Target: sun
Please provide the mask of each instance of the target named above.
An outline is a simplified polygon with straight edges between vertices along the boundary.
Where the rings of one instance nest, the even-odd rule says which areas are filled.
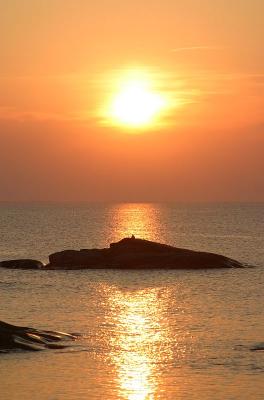
[[[108,115],[113,124],[116,124],[124,126],[128,128],[145,128],[155,124],[166,107],[166,97],[153,88],[154,85],[150,78],[144,74],[138,74],[135,76],[128,76],[122,80],[118,87],[118,89],[111,99]]]
[[[133,82],[128,82],[114,100],[112,106],[112,115],[115,120],[123,124],[134,127],[139,127],[149,125],[157,115],[164,107],[164,100],[162,96],[149,90],[145,82],[137,81],[131,81]]]

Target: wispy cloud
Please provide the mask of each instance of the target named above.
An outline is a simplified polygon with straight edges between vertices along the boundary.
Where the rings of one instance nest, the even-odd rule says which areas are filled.
[[[172,49],[172,52],[177,52],[194,51],[212,51],[221,50],[225,48],[226,47],[216,46],[187,46],[185,47],[180,47]]]
[[[1,107],[0,105],[0,120],[15,120],[20,122],[30,120],[41,121],[45,121],[54,120],[59,121],[72,120],[72,118],[59,114],[46,112],[30,111],[18,110],[14,108],[10,107]]]
[[[90,121],[94,120],[94,115],[86,111],[85,112],[65,113],[66,114],[60,113],[43,112],[32,110],[18,110],[15,108],[10,107],[0,106],[0,121],[8,121],[24,122],[28,121],[43,122],[51,121],[60,122],[74,122]]]

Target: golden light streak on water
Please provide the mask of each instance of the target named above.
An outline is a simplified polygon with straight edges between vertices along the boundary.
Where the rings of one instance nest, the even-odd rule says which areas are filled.
[[[136,237],[151,240],[157,240],[162,241],[162,229],[157,211],[155,205],[144,203],[146,204],[124,203],[113,206],[112,215],[114,227],[114,236],[113,240],[119,240],[124,237],[130,237],[133,233]]]
[[[110,359],[116,374],[116,385],[119,389],[120,393],[120,397],[129,400],[154,400],[160,384],[160,367],[161,361],[164,362],[164,355],[167,360],[173,357],[172,349],[168,340],[171,335],[169,331],[170,329],[163,315],[166,307],[166,299],[159,299],[159,290],[155,289],[149,289],[132,292],[125,292],[117,289],[110,295],[109,300],[112,311],[109,315],[109,322],[115,326],[114,333],[110,339],[111,350]]]

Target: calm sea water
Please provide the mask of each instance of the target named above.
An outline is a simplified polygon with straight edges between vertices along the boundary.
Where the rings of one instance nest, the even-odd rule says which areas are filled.
[[[47,261],[49,253],[68,248],[108,247],[109,242],[134,234],[138,237],[156,240],[181,247],[218,252],[257,267],[255,268],[209,271],[130,271],[101,270],[81,271],[24,271],[0,269],[0,319],[11,323],[81,333],[85,335],[69,349],[27,353],[0,354],[0,399],[50,400],[95,399],[117,400],[196,399],[263,399],[264,387],[264,352],[252,352],[248,349],[256,343],[264,342],[263,290],[264,274],[264,204],[177,205],[167,204],[63,204],[22,205],[2,204],[0,208],[0,259],[29,257]]]

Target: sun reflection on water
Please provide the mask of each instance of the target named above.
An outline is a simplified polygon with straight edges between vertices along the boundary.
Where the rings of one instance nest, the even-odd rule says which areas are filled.
[[[158,389],[160,372],[159,367],[160,363],[172,357],[172,351],[170,346],[166,346],[168,335],[168,327],[163,319],[163,315],[164,302],[159,302],[159,289],[147,289],[143,290],[124,292],[117,290],[108,298],[112,309],[111,318],[115,317],[111,322],[115,327],[113,334],[110,339],[111,351],[110,358],[116,372],[116,384],[119,389],[121,398],[132,400],[150,400],[154,399]],[[163,352],[161,346],[164,346]]]
[[[110,369],[115,389],[116,399],[137,400],[155,400],[164,389],[164,365],[167,371],[175,359],[179,360],[184,359],[185,355],[184,335],[176,325],[177,315],[181,314],[179,304],[175,303],[170,286],[156,286],[153,281],[144,282],[147,276],[142,275],[143,282],[140,277],[131,273],[127,276],[121,275],[116,278],[121,284],[101,284],[104,312],[104,340],[108,350],[105,361]],[[109,223],[111,234],[111,241],[116,241],[132,235],[145,239],[163,242],[166,232],[161,214],[162,210],[154,204],[139,204],[130,203],[113,205],[109,214]]]
[[[151,240],[161,241],[163,238],[162,231],[162,227],[160,221],[160,216],[158,210],[156,206],[152,204],[139,204],[130,203],[126,204],[121,204],[115,205],[111,211],[111,213],[113,220],[113,230],[114,236],[113,240],[118,240],[124,237],[128,237],[133,234],[137,237],[146,239]]]

